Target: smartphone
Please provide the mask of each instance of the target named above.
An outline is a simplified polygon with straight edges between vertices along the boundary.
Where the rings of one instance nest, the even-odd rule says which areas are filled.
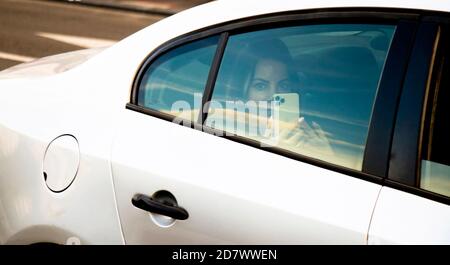
[[[279,121],[294,126],[296,126],[300,117],[300,107],[299,94],[295,93],[277,93],[279,94],[274,94],[272,99],[275,104],[276,111],[278,111],[279,117]]]

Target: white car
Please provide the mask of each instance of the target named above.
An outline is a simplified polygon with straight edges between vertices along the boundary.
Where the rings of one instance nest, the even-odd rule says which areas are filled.
[[[450,4],[445,1],[268,1],[216,1],[187,10],[149,26],[109,48],[79,51],[45,58],[0,71],[0,244],[67,243],[90,244],[450,244],[450,101],[450,50]]]

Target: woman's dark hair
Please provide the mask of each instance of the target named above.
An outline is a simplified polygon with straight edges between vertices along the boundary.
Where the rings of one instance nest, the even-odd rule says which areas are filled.
[[[222,91],[226,91],[225,98],[239,100],[246,99],[248,95],[248,91],[250,84],[250,79],[253,77],[255,68],[258,62],[265,59],[276,61],[281,63],[286,66],[289,78],[293,88],[293,92],[297,92],[299,82],[294,61],[287,47],[280,39],[274,37],[256,38],[242,40],[242,41],[232,43],[232,48],[228,47],[227,63],[225,66],[222,77],[220,86],[227,87]]]
[[[279,62],[286,66],[288,74],[289,81],[296,87],[299,82],[297,74],[295,71],[295,66],[294,61],[286,45],[280,40],[276,38],[272,38],[270,39],[263,39],[249,43],[242,49],[242,55],[244,63],[240,68],[242,69],[244,65],[246,69],[250,69],[251,71],[247,73],[246,79],[246,84],[244,92],[246,96],[248,93],[249,79],[254,75],[254,71],[258,62],[261,60],[270,60]],[[292,88],[292,92],[294,92],[295,88]]]
[[[269,59],[283,62],[283,64],[293,64],[292,57],[287,47],[281,40],[274,38],[270,39],[262,39],[255,42],[248,43],[244,49],[246,54],[248,54],[250,60],[254,63],[261,59]]]

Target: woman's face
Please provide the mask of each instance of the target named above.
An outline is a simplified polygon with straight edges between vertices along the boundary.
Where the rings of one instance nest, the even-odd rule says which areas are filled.
[[[283,63],[270,59],[261,59],[256,65],[253,77],[250,81],[250,85],[248,93],[249,100],[258,101],[266,101],[270,100],[275,93],[285,93],[289,91],[289,86],[288,73],[286,67]]]

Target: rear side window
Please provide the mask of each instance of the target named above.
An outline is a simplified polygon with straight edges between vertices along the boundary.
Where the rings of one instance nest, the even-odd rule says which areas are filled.
[[[138,105],[172,115],[176,117],[192,121],[197,121],[199,110],[202,100],[202,95],[204,91],[211,66],[216,49],[218,40],[217,36],[207,38],[186,44],[171,50],[159,57],[147,68],[139,87],[138,101]]]
[[[230,36],[221,63],[209,108],[209,113],[205,124],[210,127],[224,131],[229,134],[241,136],[260,142],[262,146],[282,148],[288,151],[357,170],[361,170],[364,151],[372,109],[379,81],[396,26],[387,25],[341,24],[317,25],[295,26],[255,31]]]

